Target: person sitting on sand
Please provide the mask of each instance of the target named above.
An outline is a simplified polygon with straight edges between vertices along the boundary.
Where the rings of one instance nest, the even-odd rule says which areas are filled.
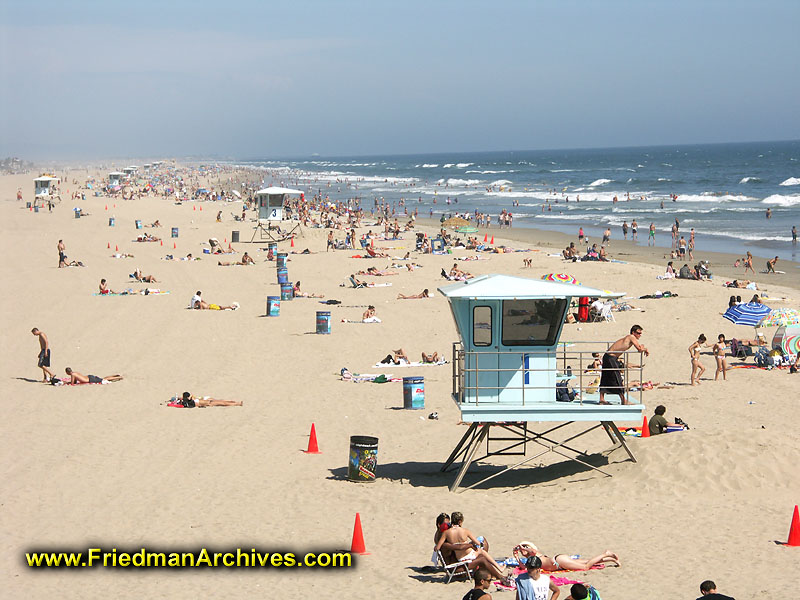
[[[194,301],[193,308],[199,310],[236,310],[239,308],[239,304],[235,302],[228,306],[222,306],[217,304],[211,303],[206,303],[205,301],[197,299],[199,300]]]
[[[187,408],[191,408],[196,407],[200,408],[211,407],[220,407],[243,406],[243,401],[221,400],[212,398],[207,396],[201,397],[195,397],[189,392],[184,392],[180,401],[183,406]]]
[[[481,568],[486,568],[494,577],[499,578],[504,577],[504,571],[496,561],[484,550],[480,547],[480,543],[470,530],[460,525],[460,527],[452,527],[443,532],[435,547],[435,551],[441,551],[447,544],[447,549],[451,550],[458,561],[470,561],[467,566],[470,571]]]
[[[237,265],[239,266],[254,265],[255,263],[252,257],[248,255],[245,251],[240,261],[230,262],[226,262],[218,261],[218,266],[232,266]]]
[[[71,369],[70,367],[66,367],[65,372],[70,378],[70,384],[74,385],[77,384],[85,384],[89,383],[98,384],[105,384],[122,380],[122,376],[118,374],[104,377],[100,377],[93,375],[84,375]]]
[[[152,283],[158,282],[153,275],[146,275],[148,276],[143,275],[141,269],[137,268],[131,276],[139,282],[143,282]]]
[[[420,294],[410,295],[398,294],[397,299],[416,299],[429,298],[429,291],[426,287]]]
[[[369,257],[375,258],[378,257],[388,257],[388,254],[377,252],[372,248],[370,247],[366,247],[365,250]]]
[[[364,312],[362,316],[362,323],[380,323],[381,321],[376,315],[376,310],[374,305],[369,305],[367,309]]]
[[[573,559],[569,554],[556,554],[552,558],[540,552],[536,546],[530,541],[524,541],[514,547],[513,552],[514,556],[523,558],[538,557],[542,563],[542,569],[546,571],[571,570],[590,570],[594,565],[608,562],[613,563],[617,566],[621,566],[618,555],[608,550],[602,554],[589,559]]]
[[[321,298],[324,298],[324,295],[320,294],[310,293],[306,292],[302,292],[300,288],[300,281],[297,281],[293,287],[293,297]]]
[[[110,290],[107,285],[106,280],[104,277],[100,282],[99,287],[99,292],[101,295],[114,294],[113,290]]]
[[[679,425],[675,423],[669,423],[664,416],[666,412],[666,407],[662,405],[658,405],[655,409],[653,415],[648,422],[649,432],[651,436],[665,433],[668,427],[678,427]]]
[[[665,274],[663,275],[663,279],[668,279],[675,278],[676,274],[673,265],[673,261],[669,261],[666,268]]]

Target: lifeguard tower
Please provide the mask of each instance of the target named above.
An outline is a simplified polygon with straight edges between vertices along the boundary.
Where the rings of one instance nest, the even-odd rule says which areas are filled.
[[[56,184],[60,182],[59,178],[47,175],[43,175],[34,179],[34,200],[45,198],[54,194]]]
[[[116,171],[108,173],[108,182],[107,186],[110,188],[117,187],[121,186],[122,179],[125,177],[125,173]]]
[[[255,240],[256,235],[260,233],[260,240],[283,241],[292,235],[295,230],[299,230],[299,224],[287,232],[281,232],[278,224],[283,220],[283,208],[287,194],[304,196],[302,191],[279,187],[269,187],[257,191],[254,196],[259,210],[258,223],[255,227],[251,242]]]
[[[138,172],[139,167],[135,165],[134,165],[123,168],[124,175],[129,179],[133,179],[136,175]]]
[[[641,421],[645,407],[641,402],[641,391],[635,399],[626,391],[627,404],[621,404],[619,395],[605,395],[609,405],[600,405],[597,390],[601,371],[588,371],[593,361],[592,352],[604,353],[611,342],[561,343],[560,335],[573,297],[619,298],[622,294],[576,285],[493,274],[438,288],[449,301],[460,338],[453,346],[453,398],[461,412],[461,421],[471,424],[441,469],[444,473],[460,461],[460,469],[450,489],[456,492],[472,463],[493,456],[526,456],[530,444],[539,452],[463,488],[468,489],[552,452],[609,476],[606,471],[588,462],[589,455],[569,445],[575,439],[601,426],[614,444],[623,447],[632,461],[636,461],[615,421]],[[622,355],[625,382],[642,378],[639,353],[631,351]],[[557,385],[566,383],[579,390],[579,396],[568,402],[557,401]],[[574,424],[589,426],[576,434],[567,428]],[[485,443],[485,454],[476,458],[479,448]]]

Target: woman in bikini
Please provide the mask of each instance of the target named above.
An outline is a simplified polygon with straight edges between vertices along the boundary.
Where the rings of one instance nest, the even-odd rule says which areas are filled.
[[[613,563],[617,566],[621,566],[618,555],[608,550],[602,554],[589,559],[573,559],[567,554],[556,554],[551,558],[541,553],[533,543],[528,541],[523,541],[519,545],[515,546],[513,552],[515,557],[522,562],[523,559],[534,556],[538,556],[542,562],[542,569],[546,571],[571,570],[588,570],[598,564]]]
[[[691,358],[691,372],[690,381],[691,385],[699,385],[701,376],[706,370],[700,360],[700,348],[706,343],[706,338],[704,334],[700,334],[697,340],[689,346],[688,350]]]
[[[716,362],[717,367],[714,378],[715,382],[721,372],[724,380],[726,380],[727,363],[725,357],[727,350],[726,338],[725,338],[724,334],[719,334],[717,343],[713,347],[713,352]]]
[[[748,270],[748,269],[753,272],[754,275],[755,273],[753,266],[753,258],[752,254],[748,251],[747,250],[747,255],[744,264],[745,268],[744,273],[746,274]]]

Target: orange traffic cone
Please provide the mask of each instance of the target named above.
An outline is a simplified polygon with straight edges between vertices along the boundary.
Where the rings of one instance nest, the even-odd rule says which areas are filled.
[[[175,242],[173,242],[173,249],[177,249],[175,248],[177,247]]]
[[[492,235],[490,244],[493,245],[494,245],[494,235],[493,237]]]
[[[291,241],[291,247],[294,247],[295,246],[294,241],[294,236],[292,236]]]
[[[163,248],[163,240],[160,240],[160,244]]]
[[[488,240],[488,234],[485,234],[483,242],[486,243]]]
[[[110,249],[110,242],[108,242],[107,248]]]
[[[107,203],[105,206],[105,209],[107,212],[108,208]]]
[[[224,238],[224,243],[227,243],[227,238]]]
[[[193,211],[196,211],[197,209],[196,205],[193,205]]]
[[[305,452],[311,454],[319,454],[321,453],[319,449],[318,444],[315,427],[315,423],[312,423],[309,438],[308,447]]]
[[[351,553],[362,555],[370,554],[366,552],[360,517],[360,513],[357,513],[355,519],[354,531],[351,546]]]
[[[648,422],[646,415],[643,418],[642,431],[640,437],[645,438],[650,437],[650,434]]]
[[[199,209],[202,213],[202,204],[199,208]]]
[[[118,245],[115,245],[115,252],[118,252]]]
[[[371,248],[374,248],[374,238],[371,238],[370,240],[370,244]]]
[[[788,540],[786,545],[795,547],[800,546],[800,512],[797,504],[794,509]]]

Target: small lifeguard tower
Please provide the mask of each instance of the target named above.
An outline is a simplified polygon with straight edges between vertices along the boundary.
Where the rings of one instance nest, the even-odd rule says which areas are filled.
[[[108,187],[112,188],[116,186],[121,186],[122,179],[125,177],[125,173],[116,171],[108,173]]]
[[[123,168],[123,171],[125,175],[128,179],[132,179],[137,175],[139,167],[135,165],[132,165],[127,167]]]
[[[45,198],[54,194],[56,184],[60,182],[59,178],[47,175],[43,175],[34,179],[34,198],[37,199]]]
[[[552,452],[610,476],[607,472],[587,461],[589,455],[568,445],[573,440],[601,426],[614,443],[624,448],[631,460],[635,459],[616,425],[615,421],[642,421],[641,391],[637,400],[625,397],[630,404],[621,404],[618,395],[605,396],[608,401],[617,403],[600,405],[597,390],[601,371],[587,371],[593,363],[592,352],[604,353],[610,346],[609,342],[565,343],[559,339],[573,297],[619,298],[623,294],[576,285],[493,274],[438,288],[450,303],[460,338],[453,346],[453,398],[461,413],[461,420],[470,426],[440,470],[447,472],[459,460],[461,467],[450,489],[456,492],[472,463],[493,456],[505,455],[526,456],[528,444],[538,444],[543,450],[472,484],[467,489]],[[641,365],[633,367],[628,359],[639,353],[623,353],[625,382],[630,381],[629,374],[641,381]],[[557,383],[579,389],[579,396],[568,402],[557,401]],[[593,422],[591,426],[576,434],[564,431],[566,427],[575,423],[585,425]],[[477,450],[486,442],[485,454],[476,459]],[[538,433],[531,428],[537,423],[542,424]],[[568,434],[561,442],[553,438]]]
[[[286,188],[273,186],[259,190],[254,195],[259,211],[258,224],[255,228],[251,242],[255,240],[257,233],[261,232],[261,239],[269,239],[275,241],[280,241],[286,239],[297,227],[293,228],[288,234],[281,234],[279,240],[271,233],[270,229],[279,229],[277,223],[283,220],[283,209],[285,201],[287,195],[303,195],[303,191]]]

